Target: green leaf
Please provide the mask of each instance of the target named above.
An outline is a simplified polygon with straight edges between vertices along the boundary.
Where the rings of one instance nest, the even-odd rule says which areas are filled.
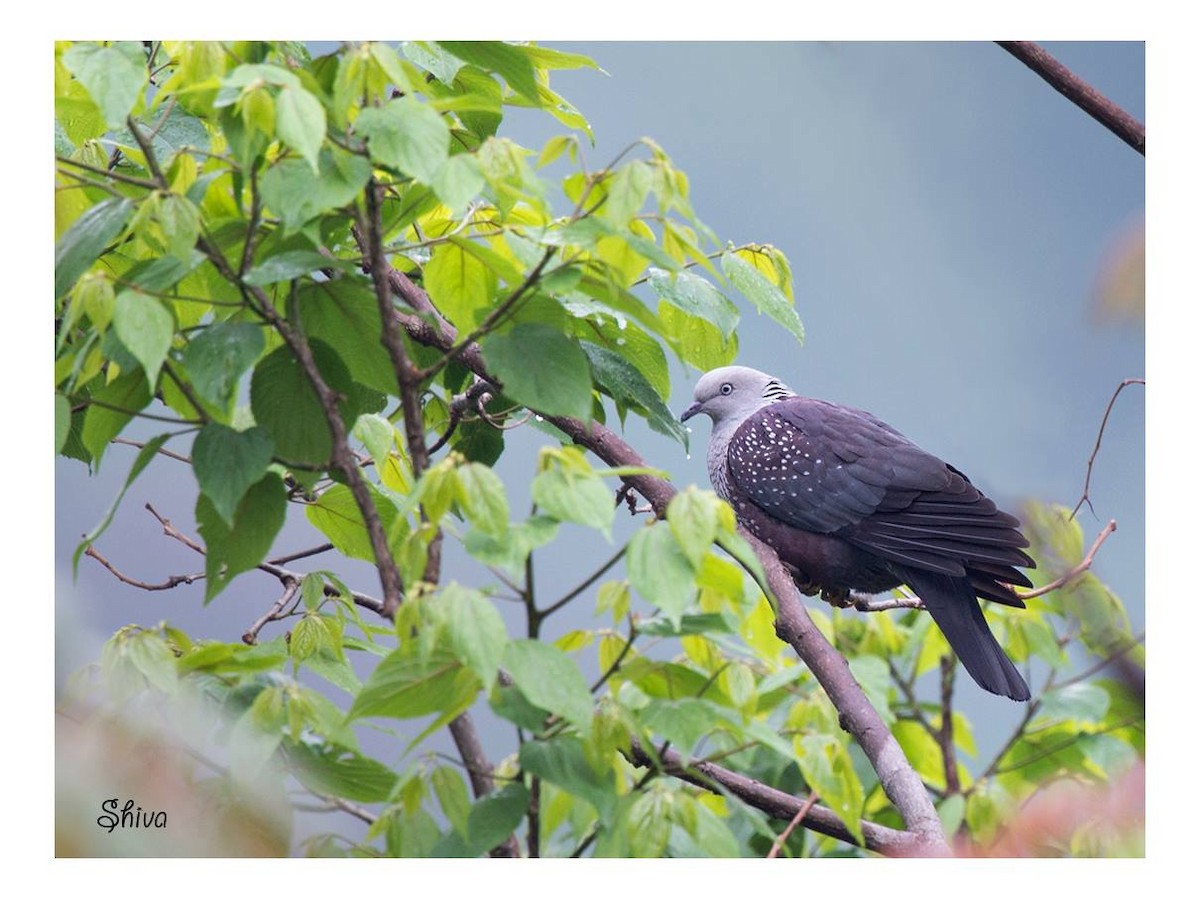
[[[627,569],[632,586],[645,598],[663,611],[674,624],[679,625],[684,611],[694,598],[696,593],[692,565],[667,527],[654,526],[640,529],[630,541],[627,557]]]
[[[118,435],[132,418],[132,413],[139,411],[149,404],[152,398],[149,386],[143,374],[135,370],[124,374],[92,395],[91,400],[95,401],[86,411],[80,435],[82,444],[91,455],[93,464],[98,468],[110,440]]]
[[[201,490],[212,502],[218,514],[232,527],[239,502],[249,488],[261,479],[271,461],[274,445],[265,430],[257,426],[240,432],[217,423],[209,423],[198,434],[192,448],[193,469]]]
[[[703,318],[714,324],[725,338],[730,337],[736,328],[740,317],[737,307],[706,279],[685,271],[672,273],[656,268],[651,268],[648,273],[651,286],[660,299],[689,314]]]
[[[510,642],[503,654],[503,666],[512,677],[514,682],[530,702],[560,716],[583,730],[589,730],[593,711],[592,696],[580,670],[567,655],[552,645],[529,639]]]
[[[571,736],[562,736],[545,741],[528,741],[520,746],[519,761],[522,770],[543,779],[592,805],[602,817],[607,817],[617,800],[612,780],[601,776],[589,765],[581,740]]]
[[[953,794],[937,805],[937,811],[945,834],[952,835],[956,833],[962,824],[965,817],[966,807],[966,798],[961,794]]]
[[[863,655],[850,658],[849,665],[852,674],[873,706],[887,725],[895,721],[895,715],[891,708],[889,701],[892,681],[887,662],[878,656],[870,655]]]
[[[497,715],[521,728],[534,732],[539,732],[544,728],[549,713],[531,703],[518,688],[511,686],[497,686],[492,690],[489,700],[490,707]]]
[[[498,538],[502,537],[508,530],[509,508],[502,480],[487,466],[477,463],[468,463],[458,469],[459,484],[462,490],[461,506],[466,517],[475,527],[488,534]]]
[[[369,107],[361,112],[354,125],[356,131],[367,139],[367,148],[373,160],[385,166],[397,169],[428,185],[433,185],[440,170],[449,158],[450,130],[443,118],[430,106],[412,97],[391,100],[384,107]]]
[[[160,198],[156,212],[156,218],[162,230],[169,254],[174,258],[186,263],[190,261],[200,230],[200,212],[186,197],[175,194],[167,194]]]
[[[310,523],[325,535],[339,551],[347,556],[375,563],[376,557],[362,514],[351,490],[346,485],[336,484],[321,493],[315,502],[307,506],[306,515]],[[407,528],[395,535],[397,512],[396,506],[374,488],[368,487],[385,534],[389,535],[389,543],[395,553],[400,542],[407,533]]]
[[[721,719],[708,702],[695,698],[686,697],[676,700],[655,698],[643,709],[637,713],[639,719],[649,731],[669,741],[681,753],[688,755],[698,741],[718,726]]]
[[[113,319],[113,326],[120,341],[138,361],[145,371],[148,384],[157,385],[158,374],[170,348],[175,328],[175,321],[172,314],[160,300],[136,290],[125,290],[117,296]]]
[[[803,751],[797,755],[798,764],[804,777],[810,788],[819,794],[822,802],[835,812],[850,832],[861,842],[862,838],[861,822],[864,800],[862,784],[854,770],[850,755],[844,745],[835,738],[828,735],[807,735],[799,740]]]
[[[391,653],[380,662],[354,701],[348,714],[351,719],[369,716],[384,716],[403,719],[428,715],[432,713],[452,713],[456,715],[468,709],[481,687],[475,675],[450,654],[442,651],[435,651],[427,657],[416,657],[403,647]]]
[[[55,439],[55,454],[60,453],[65,443],[71,427],[71,405],[67,397],[55,392],[54,407]]]
[[[219,322],[204,329],[189,342],[183,353],[183,365],[192,386],[201,399],[226,412],[230,411],[235,398],[239,380],[263,351],[265,341],[262,328],[256,325],[233,322]]]
[[[728,338],[723,337],[719,329],[708,320],[682,311],[673,305],[664,302],[659,304],[658,312],[662,333],[669,345],[681,360],[702,371],[730,364],[736,359],[738,348],[738,339],[736,333]]]
[[[537,515],[522,523],[511,525],[503,537],[497,538],[477,529],[470,530],[464,542],[467,552],[485,564],[498,566],[518,577],[530,552],[535,549],[548,543],[556,536],[559,522],[549,516]]]
[[[319,100],[300,86],[286,86],[281,88],[276,99],[276,127],[279,138],[308,161],[314,174],[318,172],[318,155],[326,133],[326,117],[324,109]]]
[[[304,277],[319,269],[335,265],[336,261],[313,251],[305,250],[290,250],[267,258],[246,273],[244,280],[246,284],[261,286]]]
[[[158,434],[158,436],[149,440],[134,459],[129,474],[125,476],[125,483],[99,524],[89,532],[79,544],[71,557],[71,575],[77,575],[79,570],[79,558],[108,528],[125,493],[146,467],[161,447],[170,438],[170,434]]]
[[[617,227],[624,228],[641,209],[648,195],[652,181],[651,169],[648,164],[640,160],[634,160],[618,169],[606,184],[607,196],[601,210],[601,215]]]
[[[447,243],[437,246],[423,270],[424,284],[436,307],[462,330],[468,330],[478,325],[482,312],[489,308],[496,289],[496,276],[484,263],[457,243]]]
[[[448,766],[438,766],[431,774],[429,778],[444,815],[458,834],[464,838],[467,834],[468,820],[471,806],[471,802],[464,779],[457,770]]]
[[[627,830],[630,856],[646,858],[659,858],[664,856],[671,831],[670,809],[672,804],[670,797],[663,789],[652,786],[650,790],[635,796],[627,808],[623,823]]]
[[[445,85],[449,86],[453,85],[457,74],[463,66],[464,62],[441,48],[436,43],[424,41],[407,41],[402,44],[402,49],[406,57],[418,66],[432,74]]]
[[[307,788],[321,795],[340,797],[353,801],[370,803],[388,800],[398,780],[395,772],[384,764],[347,748],[332,744],[311,745],[297,741],[283,741],[284,755],[291,773]]]
[[[382,466],[393,448],[395,439],[395,429],[391,422],[383,416],[378,414],[365,414],[358,417],[352,430],[352,435],[363,443],[369,453],[378,466]]]
[[[442,591],[438,601],[440,614],[444,615],[450,647],[456,657],[477,675],[485,690],[489,690],[497,675],[508,641],[508,634],[503,620],[493,603],[489,601],[479,592],[452,583]]]
[[[1102,723],[1109,707],[1109,695],[1101,686],[1084,682],[1066,685],[1047,692],[1042,699],[1042,705],[1035,723],[1061,720],[1073,722]]]
[[[267,207],[282,218],[285,233],[292,233],[318,215],[350,204],[362,189],[370,177],[371,167],[369,160],[336,147],[327,147],[322,149],[318,158],[318,172],[314,174],[310,165],[302,160],[284,158],[270,167],[261,179],[261,193]]]
[[[227,525],[211,500],[204,494],[198,496],[195,513],[197,522],[206,546],[206,578],[205,603],[211,601],[237,574],[255,568],[265,557],[285,519],[287,503],[286,495],[280,476],[270,472],[246,492],[237,507],[232,526]]]
[[[674,438],[688,448],[688,433],[664,402],[644,374],[621,353],[584,341],[581,346],[588,359],[595,383],[615,400],[621,406],[632,407],[645,417],[652,430]]]
[[[804,339],[804,327],[795,310],[782,290],[766,278],[753,266],[730,250],[722,255],[722,269],[731,284],[752,302],[760,312],[764,312],[781,324],[803,345]]]
[[[699,567],[710,549],[718,531],[717,509],[714,495],[702,493],[692,487],[676,494],[668,504],[667,517],[669,528],[683,551],[694,567]]]
[[[121,234],[134,211],[134,204],[128,199],[110,198],[96,204],[83,213],[62,236],[55,246],[55,299],[62,297],[101,254],[107,245]]]
[[[726,634],[735,631],[722,613],[702,613],[683,616],[678,623],[656,617],[639,621],[637,630],[639,634],[667,637],[673,637],[689,635]]]
[[[540,105],[536,76],[530,59],[520,48],[498,41],[439,41],[438,45],[460,59],[486,70],[501,75],[512,89],[535,105]]]
[[[326,462],[332,451],[332,442],[324,410],[310,379],[288,346],[282,346],[261,360],[252,374],[250,389],[251,410],[257,423],[266,429],[274,441],[276,454],[284,460],[318,464]],[[341,358],[324,343],[313,340],[310,345],[317,368],[327,385],[343,396],[338,409],[344,421],[353,422],[362,410],[357,400],[355,386]]]
[[[945,772],[942,751],[937,742],[920,723],[900,719],[892,725],[892,731],[905,754],[919,774],[929,783],[940,790],[945,788]]]
[[[562,415],[590,421],[592,405],[592,384],[588,360],[578,343],[551,326],[532,323],[519,325],[506,333],[489,335],[482,343],[482,351],[490,372],[502,381],[506,396],[543,415]]]
[[[478,799],[470,810],[467,825],[468,842],[475,855],[481,854],[502,843],[518,826],[529,808],[530,793],[523,783],[513,782]]]
[[[92,43],[76,43],[63,53],[63,63],[81,82],[102,114],[109,128],[120,128],[138,101],[148,77],[143,50],[139,42],[119,42],[111,46],[102,46]]]
[[[542,512],[558,520],[587,525],[609,533],[615,514],[614,494],[600,477],[591,472],[566,471],[561,467],[556,466],[539,473],[531,484],[531,496]]]
[[[310,337],[328,344],[344,362],[355,381],[386,394],[397,395],[398,389],[394,369],[387,351],[381,341],[381,325],[378,303],[373,291],[358,283],[345,280],[303,284],[299,292],[301,313],[305,328]]]
[[[470,154],[462,153],[451,157],[439,168],[431,185],[443,203],[457,214],[464,211],[472,200],[483,190],[485,182],[481,168],[476,158]]]

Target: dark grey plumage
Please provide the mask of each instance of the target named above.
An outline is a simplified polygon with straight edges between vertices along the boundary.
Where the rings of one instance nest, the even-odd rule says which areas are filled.
[[[747,367],[731,366],[707,372],[696,386],[694,403],[681,418],[705,412],[714,422],[708,457],[710,477],[718,494],[731,503],[741,524],[774,548],[804,586],[814,585],[835,593],[851,590],[877,593],[906,583],[917,593],[972,677],[985,689],[1018,700],[1029,699],[1029,689],[988,628],[976,597],[1024,607],[1009,585],[1031,585],[1017,567],[1034,567],[1015,518],[1001,511],[958,470],[920,448],[884,422],[863,411],[793,394],[776,379]]]

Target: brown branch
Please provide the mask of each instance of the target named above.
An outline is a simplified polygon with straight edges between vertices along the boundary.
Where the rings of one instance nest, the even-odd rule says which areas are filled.
[[[388,353],[397,380],[403,412],[405,434],[414,479],[418,478],[430,465],[420,387],[425,376],[409,359],[396,318],[388,273],[391,269],[383,249],[382,218],[377,182],[371,178],[365,190],[366,208],[365,225],[355,232],[361,246],[365,237],[364,255],[369,259],[369,266],[382,324],[381,339]],[[424,580],[434,585],[439,581],[443,534],[439,526],[428,546]],[[389,607],[389,612],[394,612],[394,607]]]
[[[1065,573],[1051,582],[1039,588],[1031,590],[1022,590],[1014,589],[1014,593],[1021,599],[1029,599],[1046,594],[1065,585],[1089,570],[1100,547],[1117,528],[1116,520],[1110,520],[1108,524],[1102,529],[1088,552],[1080,562]]]
[[[127,175],[107,169],[95,166],[76,160],[61,156],[55,156],[56,162],[67,165],[124,183],[150,190],[157,190],[161,187],[152,181]]]
[[[494,767],[488,759],[478,735],[468,714],[464,713],[449,723],[449,730],[462,759],[470,780],[475,798],[479,798],[491,793],[495,789]],[[508,836],[503,842],[489,851],[489,855],[493,857],[515,858],[520,856],[520,850],[515,833]]]
[[[159,523],[165,535],[183,544],[201,555],[206,555],[206,550],[202,545],[182,532],[168,519],[159,513],[149,502],[144,506]],[[289,570],[269,562],[260,563],[256,568],[276,578],[285,585],[289,580],[298,582],[303,579],[304,574]],[[361,593],[352,591],[349,598],[357,605],[382,615],[384,605],[381,600]],[[325,584],[323,593],[328,597],[338,597],[342,593],[330,584]]]
[[[956,670],[956,658],[952,655],[943,655],[940,660],[941,682],[941,723],[935,737],[941,750],[946,784],[946,794],[951,795],[961,793],[961,784],[958,776],[953,723],[953,689]]]
[[[306,558],[326,552],[334,548],[332,543],[325,543],[314,547],[273,558],[267,562],[278,565],[304,558]]]
[[[283,593],[267,612],[254,622],[250,628],[243,634],[242,641],[250,646],[256,644],[258,634],[267,622],[282,618],[284,608],[295,596],[300,584],[299,580],[288,578],[283,579],[284,589]]]
[[[1139,153],[1145,157],[1145,126],[1122,108],[1107,98],[1061,63],[1035,42],[1023,41],[996,41],[998,45],[1019,60],[1066,98],[1085,112]]]
[[[781,849],[796,828],[816,803],[820,797],[814,790],[808,797],[792,819],[776,839],[766,857],[768,859],[777,858]]]
[[[138,580],[124,574],[95,549],[94,545],[89,544],[83,554],[95,559],[121,582],[146,591],[159,591],[172,589],[182,584],[191,584],[205,577],[203,573],[191,575],[170,575],[166,581],[159,583],[149,583]]]
[[[1117,399],[1123,389],[1132,384],[1138,384],[1145,386],[1145,379],[1130,378],[1122,381],[1111,396],[1106,407],[1093,449],[1087,463],[1085,479],[1082,496],[1072,511],[1070,518],[1073,519],[1085,502],[1094,513],[1089,495],[1090,485],[1093,467],[1099,451],[1108,420]]]
[[[189,457],[164,448],[158,448],[157,453],[184,463],[191,464],[191,458]],[[121,437],[115,437],[110,442],[114,444],[120,444],[142,449],[146,446],[145,442],[137,441]]]
[[[678,751],[668,750],[659,754],[664,773],[718,794],[732,794],[748,805],[778,819],[790,822],[805,805],[794,796],[710,762],[696,762],[686,765]],[[831,809],[815,804],[799,820],[800,824],[813,831],[873,851],[896,856],[918,855],[929,850],[918,835],[886,827],[869,821],[861,822],[863,841],[861,845]],[[634,742],[629,755],[634,765],[657,767],[657,763],[644,748]]]

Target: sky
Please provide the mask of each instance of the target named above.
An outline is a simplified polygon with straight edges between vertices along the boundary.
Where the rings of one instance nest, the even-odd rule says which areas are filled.
[[[606,71],[557,72],[553,83],[590,121],[597,138],[588,160],[605,161],[637,137],[652,136],[689,176],[696,214],[724,240],[776,244],[790,257],[795,278],[796,307],[808,333],[804,347],[743,302],[739,363],[770,371],[803,394],[868,409],[961,470],[1003,506],[1016,511],[1027,497],[1075,506],[1106,403],[1121,379],[1145,376],[1145,335],[1140,323],[1102,321],[1095,313],[1098,284],[1115,251],[1140,227],[1145,205],[1145,160],[992,43],[555,43],[550,46],[588,54]],[[114,446],[95,478],[79,462],[58,460],[55,479],[59,671],[96,658],[101,641],[121,624],[169,619],[194,635],[235,640],[274,598],[277,584],[257,572],[243,575],[207,609],[199,586],[149,594],[121,585],[88,558],[72,583],[69,558],[77,539],[100,519],[124,479],[135,450]],[[1144,397],[1136,387],[1124,392],[1108,423],[1089,491],[1096,514],[1080,513],[1088,541],[1113,517],[1119,528],[1101,551],[1094,570],[1127,603],[1135,632],[1145,624]],[[197,556],[168,539],[142,506],[148,501],[192,535],[196,487],[188,469],[163,458],[132,489],[99,547],[123,570],[146,581],[203,569]],[[1141,43],[1047,43],[1047,50],[1136,117],[1145,120],[1145,53]],[[568,529],[550,559],[537,561],[538,588],[548,600],[572,587],[611,551],[594,532]],[[626,438],[679,485],[708,483],[703,460],[708,421],[694,422],[692,454],[631,420]],[[520,510],[543,433],[528,429],[508,434],[509,450],[497,466]],[[981,692],[968,700],[967,713],[986,713],[979,744],[1002,740],[1018,711]],[[514,110],[501,133],[535,149],[561,128],[543,115]],[[277,554],[321,542],[296,510],[274,547]],[[589,600],[547,623],[548,638],[591,622]],[[683,411],[698,373],[675,363],[671,407]],[[446,575],[468,581],[484,576],[463,553],[449,552]],[[368,565],[345,565],[353,586],[378,594],[378,580]],[[627,537],[639,522],[620,520],[613,539]],[[523,621],[510,617],[510,633],[523,634]]]

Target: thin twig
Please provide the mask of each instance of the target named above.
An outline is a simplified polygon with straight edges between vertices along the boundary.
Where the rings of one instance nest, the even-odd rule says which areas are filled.
[[[1100,449],[1101,443],[1109,417],[1116,401],[1122,390],[1132,384],[1139,384],[1145,386],[1145,379],[1130,378],[1122,381],[1117,387],[1109,400],[1104,413],[1093,449],[1087,463],[1085,479],[1082,496],[1072,511],[1070,518],[1073,519],[1085,502],[1094,515],[1095,511],[1092,506],[1089,495],[1090,485],[1093,467]]]
[[[185,455],[180,454],[165,448],[158,448],[157,453],[184,463],[191,464],[191,458]],[[111,440],[111,443],[131,446],[142,450],[146,445],[145,443],[121,437],[116,437]]]
[[[242,641],[250,646],[256,644],[258,634],[267,622],[281,618],[284,608],[294,597],[299,587],[300,581],[290,578],[283,579],[284,591],[280,597],[265,614],[255,621],[252,625],[242,636]]]
[[[624,545],[618,550],[584,581],[561,598],[549,606],[538,611],[538,619],[542,620],[560,609],[585,591],[623,558],[627,550],[628,545]]]
[[[1145,126],[1122,108],[1101,94],[1089,84],[1081,79],[1036,43],[1027,41],[997,41],[998,45],[1018,59],[1065,97],[1139,153],[1145,157]]]
[[[1064,586],[1090,569],[1099,548],[1116,529],[1116,520],[1110,520],[1108,524],[1102,529],[1088,552],[1080,562],[1058,578],[1039,588],[1031,590],[1024,590],[1014,589],[1014,593],[1023,600],[1043,595]]]
[[[145,507],[161,526],[165,535],[183,544],[201,555],[207,554],[205,548],[196,541],[179,530],[172,522],[157,511],[152,504],[146,502]],[[282,583],[289,579],[299,582],[305,575],[286,569],[268,562],[263,562],[256,567],[276,578]],[[356,605],[382,615],[384,605],[381,600],[361,593],[352,591],[349,598]],[[324,587],[324,595],[332,598],[341,596],[341,592],[327,583]]]
[[[953,715],[953,688],[957,667],[955,658],[951,653],[940,658],[941,684],[941,721],[935,737],[941,750],[946,784],[946,794],[951,795],[961,793],[961,786],[958,774],[954,738]]]
[[[766,857],[768,859],[777,858],[781,849],[793,832],[819,799],[819,795],[814,790],[809,796],[785,828],[776,839]]]
[[[267,561],[272,564],[280,565],[300,559],[311,557],[328,551],[334,549],[334,545],[330,543],[326,543],[314,547],[273,558]]]
[[[121,582],[146,591],[159,591],[172,589],[182,584],[191,584],[205,577],[203,573],[191,575],[170,575],[166,581],[159,583],[149,583],[138,580],[126,575],[119,570],[89,543],[83,554],[95,559]]]
[[[630,650],[638,635],[633,617],[629,615],[629,633],[625,642],[618,654],[613,661],[589,689],[592,694],[600,689],[605,683],[619,668],[624,659]]]

